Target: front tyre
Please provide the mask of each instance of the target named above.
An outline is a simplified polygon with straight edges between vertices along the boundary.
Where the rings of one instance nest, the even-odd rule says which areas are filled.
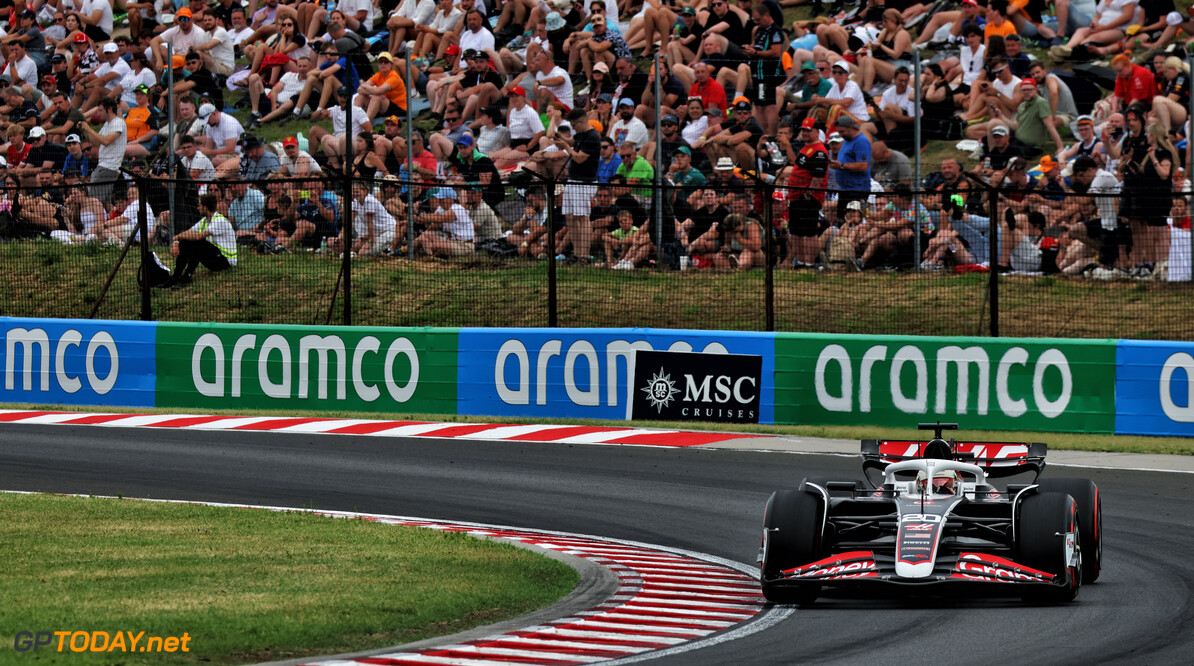
[[[816,583],[780,584],[774,582],[785,570],[813,562],[823,557],[823,523],[824,507],[822,498],[808,492],[795,490],[781,490],[772,494],[766,506],[764,520],[764,547],[760,581],[764,597],[774,603],[811,604],[819,594],[820,585]]]
[[[1084,584],[1092,583],[1099,578],[1101,571],[1102,549],[1102,517],[1101,496],[1095,483],[1087,479],[1077,478],[1057,478],[1055,479],[1041,479],[1038,483],[1041,492],[1051,492],[1068,494],[1076,501],[1078,512],[1078,521],[1082,547],[1082,571]]]
[[[1082,580],[1082,566],[1077,504],[1069,494],[1055,493],[1037,493],[1027,497],[1021,502],[1016,534],[1016,562],[1052,574],[1066,581],[1066,585],[1035,589],[1025,595],[1025,599],[1052,603],[1072,601],[1077,596]]]

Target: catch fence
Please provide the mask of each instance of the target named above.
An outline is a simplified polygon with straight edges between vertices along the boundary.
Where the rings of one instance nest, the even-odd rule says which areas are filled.
[[[103,220],[84,186],[68,186],[54,192],[8,188],[0,196],[0,217],[10,216],[9,227],[38,232],[29,217],[60,228],[0,243],[3,315],[18,316],[258,323],[414,326],[640,327],[884,334],[1163,339],[1191,339],[1189,194],[1131,192],[1097,196],[1041,187],[1031,191],[988,188],[981,179],[964,177],[934,190],[872,192],[818,191],[783,187],[737,173],[733,178],[700,186],[590,185],[519,176],[499,187],[389,180],[363,181],[355,196],[344,178],[200,183],[137,175],[116,189],[127,218]],[[201,267],[190,285],[162,289],[137,276],[156,256],[169,268],[171,239],[199,221],[199,192],[215,194],[221,214],[233,216],[239,238],[236,267],[215,274]],[[459,204],[484,241],[456,243],[441,216]],[[246,202],[261,190],[262,218],[247,216]],[[392,238],[382,211],[396,220]],[[822,194],[824,217],[813,215]],[[629,220],[621,234],[619,215]]]

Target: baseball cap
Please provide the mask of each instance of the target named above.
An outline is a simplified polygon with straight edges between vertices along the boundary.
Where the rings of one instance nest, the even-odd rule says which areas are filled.
[[[720,157],[716,163],[715,170],[720,171],[732,171],[735,167],[732,159],[728,157]]]
[[[613,101],[612,96],[608,93],[602,93],[598,96],[597,101],[601,102],[610,103]]]
[[[65,143],[68,144],[77,143],[81,143],[81,140],[78,134],[69,134],[65,139]]]
[[[77,43],[85,43],[89,40],[85,33],[81,32],[75,35],[74,42]]]
[[[686,6],[681,10],[680,14],[684,16],[695,16],[696,13],[694,8],[690,6]]]
[[[174,54],[171,59],[172,69],[177,69],[185,67],[185,57],[181,54]]]
[[[838,132],[833,132],[828,136],[827,142],[831,144],[834,143],[839,143],[843,142],[843,138]]]
[[[846,206],[846,210],[862,211],[862,202],[856,200],[848,202]]]
[[[805,61],[801,67],[801,72],[816,71],[817,67],[813,61]]]
[[[1020,87],[1029,87],[1036,88],[1038,85],[1034,79],[1030,77],[1026,77],[1020,82]]]
[[[464,146],[470,146],[474,145],[474,140],[472,136],[468,133],[464,133],[456,141],[457,145]]]
[[[685,154],[691,157],[692,153],[691,149],[687,146],[681,146],[676,149],[676,152]]]
[[[383,52],[377,56],[377,61],[386,61],[393,62],[393,56],[388,52]]]
[[[991,128],[990,132],[992,136],[1008,136],[1009,132],[1008,128],[1003,125],[997,125]]]
[[[215,106],[209,103],[204,103],[198,108],[197,113],[198,117],[205,120],[211,116],[215,111]]]
[[[816,129],[816,119],[812,117],[806,117],[801,123],[800,127],[804,129]]]
[[[66,61],[65,55],[60,53],[56,53],[50,57],[51,63],[65,63]]]
[[[609,73],[609,69],[607,65],[603,62],[598,62],[592,66],[592,70],[595,72]]]
[[[526,96],[526,92],[524,88],[520,86],[514,86],[510,88],[509,93],[510,96]]]
[[[401,119],[395,115],[391,115],[385,118],[385,122],[388,123],[401,124]]]
[[[249,150],[263,145],[260,139],[254,135],[245,133],[239,142],[244,149]]]
[[[837,61],[832,64],[832,69],[840,69],[848,73],[851,69],[851,65],[847,60],[842,59]]]
[[[1095,123],[1093,118],[1089,115],[1079,115],[1076,121],[1076,125],[1080,126],[1085,124],[1093,126]]]
[[[148,95],[150,92],[150,88],[143,84],[142,84],[135,87],[134,92],[138,93],[142,93]]]
[[[54,85],[57,83],[57,78],[53,75],[44,75],[41,80],[42,83],[48,83]]]
[[[1046,172],[1058,167],[1059,163],[1053,159],[1050,155],[1047,154],[1041,158],[1039,167],[1042,172]]]
[[[39,126],[35,126],[29,130],[28,137],[31,140],[43,137],[46,135],[45,129]]]
[[[457,198],[456,193],[452,188],[444,187],[440,187],[433,191],[433,196],[437,198],[446,198],[454,200]]]
[[[346,86],[340,86],[337,90],[337,95],[339,96],[348,97],[350,94],[350,89]]]
[[[479,54],[477,50],[471,48],[464,50],[462,57],[467,60],[477,59]]]
[[[557,131],[565,131],[572,132],[573,129],[571,124],[566,121],[562,121],[557,127]]]
[[[119,48],[116,43],[112,42],[107,42],[103,47],[101,52],[105,54],[118,52]]]
[[[462,52],[458,45],[450,45],[445,51],[445,56],[453,56],[458,55]]]
[[[186,7],[184,7],[179,10],[175,13],[176,18],[186,17],[188,18],[192,17],[192,13],[190,9]]]
[[[621,98],[618,103],[618,107],[629,106],[633,107],[635,104],[631,99],[627,98]]]
[[[8,164],[6,158],[2,156],[0,156],[0,168],[7,168]]]
[[[665,114],[661,119],[661,123],[665,123],[669,122],[678,124],[678,119],[675,115],[671,114]]]
[[[293,136],[289,136],[283,139],[282,143],[284,147],[288,147],[292,146],[297,147],[298,145],[298,141],[296,137]]]
[[[25,9],[18,15],[20,19],[21,18],[31,19],[36,18],[36,13],[29,9]]]
[[[842,115],[836,120],[836,128],[851,128],[856,129],[858,126],[854,119],[846,115]]]

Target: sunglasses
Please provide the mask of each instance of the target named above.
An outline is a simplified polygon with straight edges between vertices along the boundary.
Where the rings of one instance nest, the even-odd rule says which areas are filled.
[[[191,19],[187,17],[178,17],[175,19],[179,22],[183,22],[185,23],[191,21]]]
[[[454,121],[461,120],[460,119],[459,115],[454,117],[445,117],[444,120],[448,122],[452,122]]]
[[[663,127],[677,127],[679,123],[671,122],[662,122],[661,125]]]

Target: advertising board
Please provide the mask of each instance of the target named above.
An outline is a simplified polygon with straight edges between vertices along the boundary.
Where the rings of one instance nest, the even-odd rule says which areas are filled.
[[[0,318],[0,334],[5,339],[0,351],[5,378],[0,389],[0,402],[76,405],[150,406],[154,404],[155,383],[153,357],[155,324],[151,322],[118,322],[75,320]]]
[[[456,329],[360,328],[160,323],[157,344],[158,406],[210,408],[339,410],[455,414],[456,404]]]
[[[772,387],[768,379],[774,371],[772,334],[766,333],[639,329],[461,329],[459,339],[458,414],[551,418],[568,417],[622,420],[630,419],[633,385],[631,367],[633,352],[657,350],[711,354],[744,354],[761,356],[762,385],[759,389],[759,423],[772,421]]]

